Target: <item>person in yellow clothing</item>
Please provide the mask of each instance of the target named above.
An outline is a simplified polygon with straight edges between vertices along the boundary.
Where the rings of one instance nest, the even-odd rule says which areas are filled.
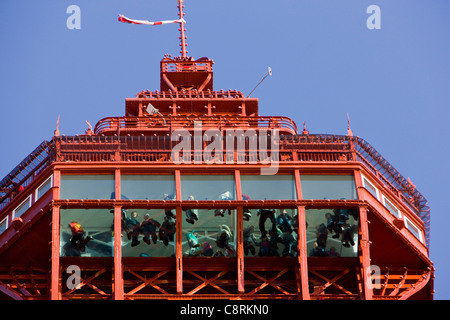
[[[85,237],[86,233],[78,222],[74,221],[70,223],[69,224],[69,228],[71,229],[72,237],[70,241],[71,245],[77,247],[82,251],[86,250],[85,249],[85,245],[93,238],[89,236]]]

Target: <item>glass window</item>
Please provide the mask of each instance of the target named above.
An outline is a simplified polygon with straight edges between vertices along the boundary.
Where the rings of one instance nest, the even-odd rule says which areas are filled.
[[[113,256],[114,249],[113,226],[113,211],[106,209],[61,209],[60,214],[60,256],[105,257]]]
[[[181,192],[182,200],[236,200],[236,195],[235,184],[233,175],[181,175]]]
[[[421,230],[414,225],[409,219],[405,218],[405,223],[408,230],[417,238],[421,241],[422,241]]]
[[[114,199],[115,180],[113,175],[65,175],[61,177],[60,199]]]
[[[296,193],[295,180],[293,175],[241,175],[241,184],[243,200],[296,200],[297,198]]]
[[[243,242],[244,256],[249,257],[272,256],[297,256],[298,224],[297,210],[291,209],[262,209],[254,210],[244,209],[243,236]]]
[[[236,210],[231,209],[220,210],[194,209],[184,208],[183,212],[182,233],[183,233],[182,244],[183,256],[216,256],[235,257],[236,253],[236,232],[235,228],[236,214]]]
[[[173,175],[121,175],[121,199],[150,200],[175,199],[175,180]]]
[[[5,230],[6,232],[6,230],[8,226],[8,217],[4,218],[0,223],[0,234],[2,234]]]
[[[36,201],[44,195],[47,191],[51,189],[52,185],[52,176],[48,178],[41,186],[37,188],[36,193]]]
[[[21,203],[13,212],[13,216],[14,218],[19,217],[29,209],[31,205],[31,196],[29,196],[26,200]]]
[[[308,256],[331,257],[356,257],[358,250],[358,231],[359,211],[356,209],[306,209],[306,229],[307,251]]]
[[[167,209],[153,209],[149,210],[141,209],[131,209],[127,210],[122,210],[122,257],[168,257],[175,256],[175,249],[176,245],[175,240],[176,229],[175,222],[175,209],[171,210]]]
[[[303,199],[342,199],[353,200],[357,199],[356,189],[353,175],[301,175],[301,184]]]
[[[363,185],[366,190],[367,190],[377,199],[379,199],[379,192],[377,188],[368,180],[363,176],[362,177]]]
[[[383,196],[383,201],[384,205],[392,214],[398,218],[402,217],[401,216],[400,212],[388,199]]]

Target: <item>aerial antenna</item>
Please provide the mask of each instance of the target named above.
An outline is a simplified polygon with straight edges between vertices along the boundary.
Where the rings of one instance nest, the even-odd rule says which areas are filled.
[[[186,29],[185,30],[184,26],[186,22],[183,18],[184,16],[183,7],[184,9],[183,0],[177,0],[178,4],[179,12],[178,14],[180,18],[175,20],[168,20],[158,21],[154,22],[146,20],[140,20],[132,19],[128,18],[121,14],[119,16],[118,21],[126,23],[135,24],[150,25],[154,26],[155,25],[161,25],[165,24],[178,23],[181,25],[179,30],[181,34],[180,36],[181,42],[180,46],[182,47],[181,53],[183,58],[187,58],[187,52],[186,47],[187,45],[185,41],[186,39],[185,33]]]
[[[260,84],[264,81],[266,77],[270,75],[271,77],[272,75],[272,71],[271,67],[268,67],[268,71],[267,73],[260,81],[255,87],[249,94],[247,97],[248,99],[250,96]]]

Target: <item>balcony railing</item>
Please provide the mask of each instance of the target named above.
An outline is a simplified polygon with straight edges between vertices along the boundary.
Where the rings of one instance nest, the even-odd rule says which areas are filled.
[[[139,92],[136,96],[136,98],[155,99],[179,99],[183,98],[196,99],[206,99],[204,98],[212,99],[226,98],[237,99],[244,99],[245,95],[241,92],[237,90],[222,90],[218,91],[208,90],[199,91],[195,90],[166,91],[154,91],[146,90]]]
[[[105,118],[99,121],[94,129],[96,135],[121,133],[125,135],[130,132],[151,132],[170,133],[174,130],[179,129],[188,129],[193,128],[196,121],[200,122],[203,129],[217,129],[222,131],[242,129],[245,130],[268,130],[275,129],[279,130],[280,134],[297,134],[297,128],[295,124],[290,118],[284,117],[266,117],[262,116],[256,117],[231,117],[223,116],[201,117],[186,117],[182,116],[176,117],[163,117],[156,115],[151,117],[111,117]]]

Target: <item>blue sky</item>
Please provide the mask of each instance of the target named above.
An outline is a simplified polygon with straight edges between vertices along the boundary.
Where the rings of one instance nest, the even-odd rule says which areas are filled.
[[[188,55],[197,58],[206,56],[214,60],[214,87],[219,90],[236,89],[248,94],[271,67],[274,74],[265,80],[251,96],[259,98],[260,114],[289,116],[301,127],[304,120],[310,133],[346,134],[348,112],[353,132],[370,143],[405,177],[409,177],[429,202],[431,209],[431,258],[436,267],[435,299],[450,299],[450,264],[448,243],[445,237],[450,220],[445,200],[448,196],[449,163],[450,43],[450,1],[444,0],[321,0],[258,0],[185,0]],[[135,26],[116,22],[119,12],[131,18],[153,20],[178,19],[176,1],[144,0],[37,0],[1,0],[0,5],[0,92],[2,155],[0,159],[0,180],[44,140],[51,140],[59,115],[61,134],[71,135],[83,133],[87,129],[86,120],[94,124],[103,117],[124,115],[125,98],[135,96],[138,91],[159,89],[159,62],[165,54],[179,55],[178,25],[151,26]],[[65,24],[70,15],[66,11],[70,5],[77,5],[81,10],[81,29],[69,30]],[[370,5],[377,5],[381,11],[381,29],[368,30],[366,20],[371,16],[366,11]]]

